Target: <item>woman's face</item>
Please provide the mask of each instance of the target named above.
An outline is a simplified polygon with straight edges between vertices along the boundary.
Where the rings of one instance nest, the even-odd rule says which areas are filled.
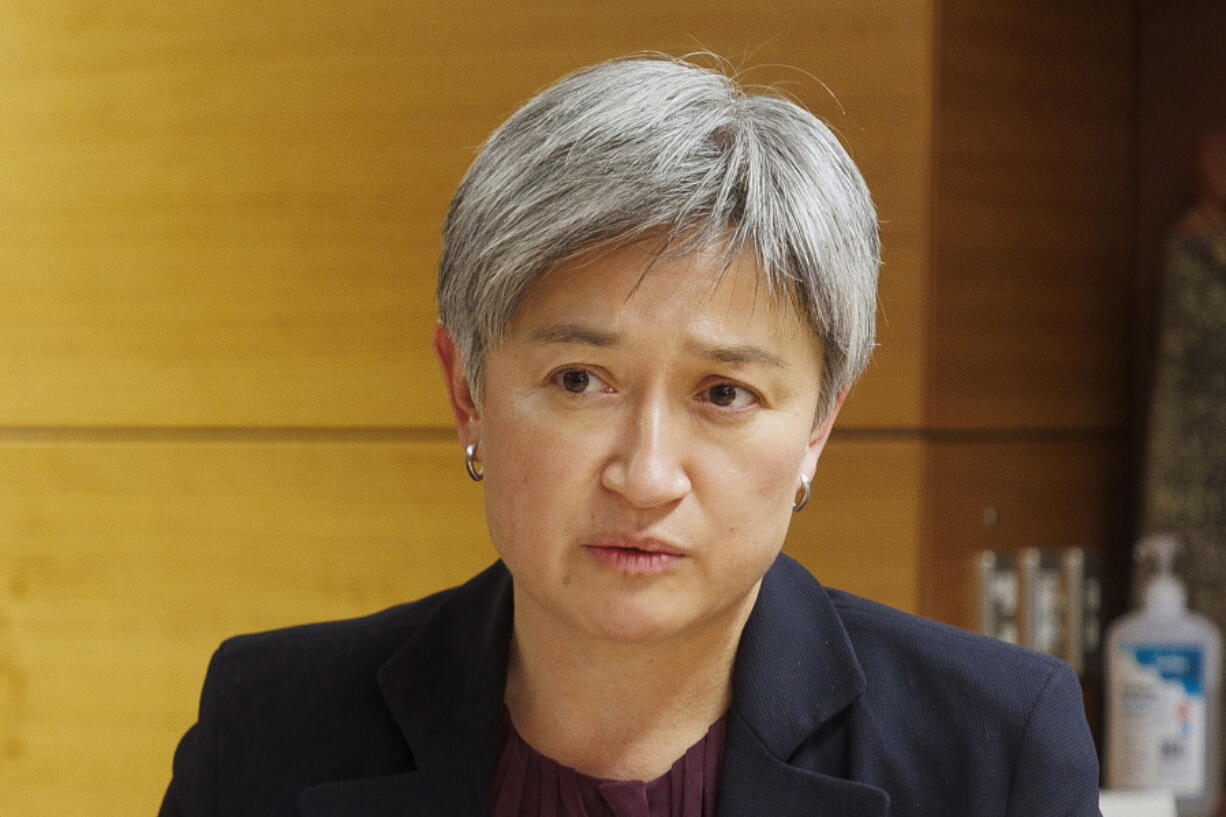
[[[517,612],[613,641],[662,640],[737,620],[753,602],[760,579],[782,546],[802,473],[811,477],[834,415],[814,426],[820,376],[821,345],[791,308],[764,294],[750,254],[741,255],[726,273],[715,256],[657,262],[643,278],[651,248],[637,245],[563,264],[543,277],[520,305],[502,342],[488,351],[482,405],[472,406],[460,366],[444,334],[439,340],[464,443],[476,442],[484,470],[485,505],[492,541],[515,580]]]

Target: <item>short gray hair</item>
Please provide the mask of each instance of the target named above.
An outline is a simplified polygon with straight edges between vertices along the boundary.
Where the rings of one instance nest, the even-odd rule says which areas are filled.
[[[457,343],[475,396],[480,399],[486,350],[500,339],[522,298],[542,272],[596,247],[621,245],[660,235],[661,254],[680,255],[719,246],[728,264],[743,248],[752,247],[768,292],[792,302],[825,346],[818,418],[825,417],[837,392],[851,385],[866,367],[874,344],[879,242],[875,209],[862,176],[828,126],[787,98],[768,93],[748,93],[728,74],[680,59],[651,55],[612,60],[571,73],[524,104],[488,138],[461,183],[448,211],[438,283],[440,319]]]

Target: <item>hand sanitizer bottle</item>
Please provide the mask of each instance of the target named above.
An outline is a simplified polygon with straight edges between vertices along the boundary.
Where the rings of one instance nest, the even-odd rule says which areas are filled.
[[[1185,586],[1172,574],[1172,563],[1180,542],[1173,535],[1161,534],[1145,538],[1136,546],[1136,560],[1153,559],[1156,571],[1145,588],[1143,609],[1123,616],[1109,628],[1107,639],[1107,787],[1113,789],[1167,789],[1175,794],[1178,817],[1208,817],[1215,814],[1221,785],[1219,725],[1218,721],[1221,672],[1221,639],[1218,630],[1207,618],[1187,611]]]

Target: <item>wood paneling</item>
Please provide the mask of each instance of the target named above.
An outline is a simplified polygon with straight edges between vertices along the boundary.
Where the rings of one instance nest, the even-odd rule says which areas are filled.
[[[480,488],[465,478],[458,444],[451,442],[111,442],[0,444],[0,814],[41,815],[150,814],[168,780],[173,746],[192,720],[207,656],[222,638],[240,632],[365,613],[460,582],[493,560],[482,517]],[[919,447],[911,442],[833,442],[828,448],[811,507],[798,517],[788,548],[828,583],[913,607]]]
[[[909,428],[921,416],[932,36],[932,0],[799,2],[528,2],[505,8],[478,0],[267,3],[17,0],[0,5],[0,508],[0,814],[151,814],[168,777],[173,744],[191,722],[205,661],[219,639],[236,632],[366,612],[459,581],[490,560],[477,487],[465,481],[428,340],[434,317],[432,287],[445,205],[478,144],[514,107],[563,73],[596,60],[640,50],[714,50],[747,67],[747,83],[777,83],[836,127],[866,174],[880,210],[886,247],[879,355],[843,414],[843,426]],[[835,442],[829,447],[812,509],[798,519],[788,547],[828,582],[907,606],[915,605],[917,446],[905,442]],[[866,524],[858,514],[864,506],[880,511]]]
[[[876,0],[745,2],[534,0],[505,7],[476,0],[269,3],[15,0],[0,5],[0,303],[0,615],[0,814],[151,814],[167,780],[173,744],[192,720],[204,663],[218,641],[231,633],[366,612],[459,581],[492,559],[480,511],[480,488],[465,481],[429,345],[439,228],[449,197],[481,139],[523,100],[567,70],[630,51],[711,49],[753,69],[747,82],[776,82],[834,125],[869,179],[883,222],[880,352],[843,412],[839,431],[824,455],[811,507],[796,518],[786,546],[826,583],[965,625],[965,565],[975,548],[1074,543],[1105,548],[1121,512],[1116,430],[1126,421],[1131,19],[1127,7]],[[1021,428],[1015,442],[977,442],[963,432]],[[933,442],[928,428],[956,430],[962,442]],[[1000,522],[984,528],[983,508],[995,508]],[[1075,429],[1053,440],[1031,430]],[[193,426],[236,430],[191,436]]]
[[[768,66],[745,75],[750,82],[777,82],[839,128],[869,178],[885,222],[887,257],[881,354],[844,419],[853,425],[907,425],[919,418],[921,342],[917,298],[923,287],[930,76],[931,2],[689,3],[648,0],[608,3],[537,0],[508,7],[470,0],[443,4],[378,0],[354,5],[312,0],[289,6],[228,0],[197,4],[76,0],[49,4],[18,0],[0,6],[0,166],[0,380],[0,425],[235,426],[446,426],[450,420],[426,342],[434,314],[432,286],[444,208],[476,145],[519,103],[562,73],[601,58],[642,50],[714,49],[740,64]]]
[[[927,408],[928,425],[938,428],[1000,429],[1124,427],[1128,419],[1131,183],[1133,25],[1128,8],[1110,4],[1047,5],[996,0],[942,5],[935,109],[935,162]]]
[[[984,548],[1018,551],[1026,547],[1083,547],[1100,552],[1113,550],[1128,511],[1123,490],[1123,443],[1085,439],[1051,441],[1029,440],[1002,442],[935,442],[928,446],[925,479],[927,493],[924,543],[921,549],[921,608],[926,615],[973,630],[973,554]]]
[[[492,559],[480,511],[480,488],[466,482],[429,346],[438,232],[447,201],[480,140],[521,102],[568,69],[631,51],[711,49],[753,69],[747,82],[776,82],[833,123],[864,170],[879,206],[885,244],[879,353],[849,402],[822,463],[811,508],[795,518],[787,547],[826,583],[965,625],[965,564],[975,548],[1074,543],[1105,548],[1121,515],[1117,436],[1126,414],[1131,29],[1127,10],[1080,4],[1052,9],[1006,0],[935,7],[931,0],[731,3],[527,1],[506,9],[480,0],[277,4],[17,0],[0,6],[0,380],[0,616],[0,815],[151,813],[167,779],[172,746],[190,722],[208,652],[229,633],[366,612],[459,581]],[[975,441],[974,434],[1004,429],[1014,442]],[[232,427],[233,432],[192,435],[191,427]],[[989,505],[1000,522],[983,527]]]
[[[459,582],[493,560],[484,529],[480,489],[466,480],[457,443],[114,443],[11,444],[0,448],[0,646],[8,701],[0,704],[0,814],[151,814],[167,781],[174,742],[192,720],[207,655],[229,634],[372,611]]]
[[[874,440],[840,439],[836,435],[823,454],[809,506],[794,518],[784,550],[807,566],[827,586],[848,590],[914,613],[919,611],[919,580],[923,566],[920,551],[921,507],[923,492],[925,445],[918,439]]]
[[[1127,551],[1130,509],[1125,445],[1132,416],[1129,394],[1134,352],[1130,224],[1133,216],[1136,24],[1134,4],[1038,4],[1011,0],[941,4],[937,17],[931,199],[932,237],[926,330],[925,435],[930,441],[925,464],[919,607],[923,614],[969,628],[973,623],[973,553],[982,548],[1086,546],[1104,554],[1106,613],[1116,612],[1120,556]],[[1091,726],[1099,721],[1098,691],[1092,682],[1086,689]]]

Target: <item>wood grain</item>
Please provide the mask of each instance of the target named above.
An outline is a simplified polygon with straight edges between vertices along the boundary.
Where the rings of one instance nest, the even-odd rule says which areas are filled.
[[[173,744],[191,721],[207,656],[222,638],[234,633],[368,612],[457,583],[493,560],[481,514],[481,491],[464,477],[457,444],[301,443],[88,443],[0,447],[0,648],[9,698],[0,720],[0,814],[150,814],[167,781]]]
[[[807,566],[823,584],[860,594],[912,613],[920,611],[919,583],[926,566],[921,559],[920,540],[926,446],[918,438],[882,440],[833,440],[824,453],[814,482],[812,503],[794,518],[784,550]]]
[[[469,0],[440,4],[378,0],[354,6],[311,0],[289,6],[233,0],[196,4],[73,0],[51,4],[15,0],[0,7],[0,165],[0,377],[0,424],[23,426],[441,426],[450,421],[427,340],[434,318],[433,281],[445,205],[479,142],[519,103],[563,73],[602,58],[648,49],[682,52],[709,47],[748,67],[747,82],[778,84],[837,126],[864,169],[880,204],[888,247],[881,354],[846,418],[852,424],[902,426],[920,416],[918,306],[925,250],[930,2],[689,4],[677,0],[610,3],[533,0],[510,7]]]
[[[115,442],[0,444],[0,814],[152,814],[168,778],[173,747],[192,720],[209,653],[230,634],[370,612],[463,581],[493,560],[482,513],[480,488],[464,477],[458,444],[446,442]],[[826,582],[908,607],[914,600],[918,462],[914,443],[835,443],[829,447],[811,509],[798,516],[789,548]]]
[[[192,720],[204,663],[219,640],[237,632],[368,612],[460,581],[493,558],[480,513],[480,489],[465,480],[428,342],[439,226],[450,195],[482,138],[522,101],[569,69],[631,51],[711,49],[753,69],[747,82],[776,82],[834,125],[867,175],[881,214],[885,247],[879,351],[823,459],[811,508],[795,518],[786,547],[826,583],[964,626],[967,554],[978,548],[1072,543],[1118,548],[1119,438],[1126,416],[1131,41],[1129,8],[875,0],[683,3],[678,0],[528,0],[510,9],[476,0],[297,4],[14,1],[0,5],[0,473],[0,814],[151,814],[166,782],[173,744]],[[1000,523],[984,529],[983,508],[996,508]],[[973,437],[1005,430],[1010,442]]]
[[[924,482],[926,487],[924,535],[919,555],[924,567],[920,575],[920,607],[924,615],[970,629],[975,627],[973,594],[974,556],[980,549],[997,549],[1015,552],[1027,547],[1081,547],[1101,553],[1115,551],[1129,511],[1123,491],[1123,443],[1104,440],[1071,439],[988,442],[936,442],[928,445]]]
[[[747,82],[778,83],[838,128],[875,190],[886,242],[881,351],[843,416],[847,426],[905,428],[919,421],[931,78],[931,1],[729,2],[529,0],[512,8],[471,0],[440,4],[378,0],[354,5],[308,0],[290,7],[228,0],[197,4],[17,0],[0,5],[0,292],[0,601],[0,814],[151,814],[166,782],[173,744],[191,721],[207,654],[229,633],[366,612],[462,580],[490,559],[476,488],[463,480],[456,445],[439,441],[450,421],[427,341],[434,319],[432,284],[445,205],[479,142],[518,104],[567,70],[643,48],[679,52],[708,48],[750,67]],[[871,445],[847,454],[832,444],[814,510],[799,520],[789,547],[829,581],[904,603],[913,598],[907,496],[882,490],[880,477],[914,457]],[[858,556],[883,542],[904,573],[854,570]],[[890,510],[861,530],[855,515],[863,502]]]
[[[1123,427],[1128,420],[1130,268],[1133,24],[1127,8],[1107,4],[1039,5],[997,0],[941,7],[934,145],[933,228],[926,425],[937,428],[1020,429]]]

